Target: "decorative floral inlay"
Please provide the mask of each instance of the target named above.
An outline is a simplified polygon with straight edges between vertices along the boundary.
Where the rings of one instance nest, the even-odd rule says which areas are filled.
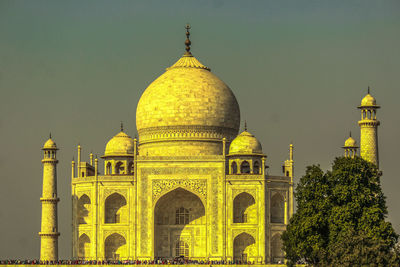
[[[202,196],[204,200],[206,200],[207,194],[207,183],[206,179],[155,179],[152,181],[153,201],[157,199],[165,192],[175,188],[181,187],[197,193]]]

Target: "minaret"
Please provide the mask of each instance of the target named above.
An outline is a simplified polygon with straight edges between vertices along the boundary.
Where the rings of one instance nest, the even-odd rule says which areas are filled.
[[[50,139],[46,141],[42,149],[44,152],[44,156],[42,160],[43,166],[43,187],[42,196],[40,200],[42,204],[41,232],[39,234],[41,240],[40,255],[40,259],[46,261],[53,261],[58,260],[58,236],[61,234],[58,232],[57,219],[57,204],[60,200],[57,196],[57,172],[56,168],[58,161],[56,158],[56,153],[58,149],[54,141],[52,140],[50,134]]]
[[[343,147],[344,151],[344,157],[348,157],[353,158],[357,155],[357,149],[358,147],[355,139],[353,139],[350,131],[350,134],[348,140],[347,138]]]
[[[361,109],[361,119],[358,123],[360,127],[360,156],[364,159],[370,162],[375,164],[379,169],[378,137],[377,130],[380,123],[377,119],[376,115],[376,111],[381,107],[377,105],[375,98],[370,95],[370,90],[368,86],[368,94],[362,99],[361,104],[358,108]]]
[[[293,197],[294,197],[293,192],[293,183],[294,169],[293,150],[293,145],[291,142],[289,149],[289,160],[285,160],[283,167],[283,172],[285,176],[290,177],[290,181],[289,194],[289,218],[286,218],[285,216],[285,223],[291,218],[294,212],[294,208]]]

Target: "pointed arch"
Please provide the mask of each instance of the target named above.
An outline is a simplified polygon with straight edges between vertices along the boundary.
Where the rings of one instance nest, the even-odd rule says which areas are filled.
[[[127,174],[131,174],[130,175],[134,174],[134,164],[132,160],[131,162],[129,162],[128,166],[128,170]]]
[[[78,208],[77,206],[78,212],[78,224],[90,224],[91,222],[91,201],[88,195],[84,194],[79,198],[78,203]]]
[[[271,201],[271,223],[284,223],[285,211],[285,203],[284,198],[281,193],[276,193],[272,196]]]
[[[89,236],[84,233],[79,237],[78,246],[78,258],[81,259],[87,259],[91,257],[91,244]]]
[[[201,249],[194,249],[194,244],[195,240],[204,240],[204,245],[206,238],[206,220],[205,207],[202,201],[198,195],[181,187],[178,187],[160,197],[157,201],[154,208],[154,219],[155,257],[162,258],[173,258],[178,256],[191,257],[206,257],[206,251],[205,246],[201,246]]]
[[[122,174],[124,170],[123,162],[119,161],[115,164],[114,173],[115,174]]]
[[[256,219],[255,200],[253,196],[246,192],[242,192],[235,197],[233,201],[233,222],[236,223],[248,223],[253,221]]]
[[[112,173],[112,166],[111,162],[108,162],[106,166],[106,173],[107,175],[111,175]]]
[[[127,256],[126,242],[125,238],[121,235],[117,233],[114,233],[110,235],[105,239],[104,247],[105,251],[104,252],[105,258],[108,260],[117,260],[126,258]]]
[[[121,195],[117,193],[112,194],[106,198],[105,203],[105,223],[122,223],[126,221],[127,214],[127,203],[125,198]]]
[[[249,174],[250,172],[250,166],[249,162],[245,160],[245,161],[242,162],[240,168],[240,173],[243,174]]]
[[[259,161],[255,160],[257,161],[254,161],[253,166],[253,174],[258,174],[262,173],[260,171],[260,165]]]
[[[271,257],[272,263],[274,263],[283,262],[284,260],[283,244],[280,234],[275,234],[271,240]]]
[[[231,165],[231,174],[237,174],[238,168],[237,169],[237,164],[234,160]]]
[[[250,257],[255,256],[256,252],[255,251],[255,240],[253,236],[245,232],[240,233],[242,234],[237,235],[234,239],[233,251],[234,261],[237,263],[246,263],[248,262]]]
[[[205,205],[206,207],[206,195],[200,194],[202,193],[195,191],[197,190],[191,190],[193,189],[189,187],[191,186],[185,186],[185,184],[180,184],[178,185],[167,189],[166,191],[164,188],[163,192],[156,197],[153,197],[153,207],[155,207],[160,199],[166,195],[178,189],[181,189],[189,192],[197,196],[201,201],[204,207]]]

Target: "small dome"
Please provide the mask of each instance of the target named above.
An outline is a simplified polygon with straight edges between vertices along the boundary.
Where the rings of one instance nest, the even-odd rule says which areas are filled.
[[[233,140],[230,146],[229,150],[229,154],[262,154],[262,148],[261,144],[254,135],[253,135],[247,131],[244,131]]]
[[[357,147],[357,143],[355,139],[354,139],[350,136],[345,142],[344,147]]]
[[[107,143],[105,151],[104,157],[111,156],[133,156],[134,150],[134,140],[129,136],[122,131],[116,135]]]
[[[56,143],[50,138],[45,142],[45,143],[43,147],[43,149],[57,149]]]
[[[362,100],[361,102],[361,106],[376,106],[376,101],[374,97],[368,93]]]

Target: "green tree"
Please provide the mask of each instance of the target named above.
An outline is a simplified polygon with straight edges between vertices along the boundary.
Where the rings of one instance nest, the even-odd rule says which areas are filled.
[[[328,222],[327,217],[329,216],[330,204],[328,197],[329,191],[327,176],[323,172],[319,166],[314,165],[307,167],[306,173],[301,179],[294,192],[297,203],[297,210],[291,219],[286,231],[282,234],[283,248],[286,253],[286,258],[293,263],[301,259],[311,264],[318,264],[325,258],[327,245],[329,239]]]
[[[397,247],[389,249],[390,247],[385,240],[370,237],[363,231],[357,233],[354,229],[350,228],[340,233],[336,241],[330,244],[330,250],[328,262],[332,266],[341,266],[345,267],[360,266],[399,266],[399,252]]]
[[[380,173],[376,166],[358,157],[353,159],[341,157],[335,160],[332,169],[324,174],[318,166],[308,167],[305,175],[301,178],[296,190],[295,195],[297,202],[297,211],[291,219],[287,229],[282,236],[284,249],[289,262],[295,262],[301,259],[312,265],[357,266],[378,266],[392,264],[397,260],[393,249],[398,238],[391,224],[385,221],[387,210],[383,193],[380,184]]]

